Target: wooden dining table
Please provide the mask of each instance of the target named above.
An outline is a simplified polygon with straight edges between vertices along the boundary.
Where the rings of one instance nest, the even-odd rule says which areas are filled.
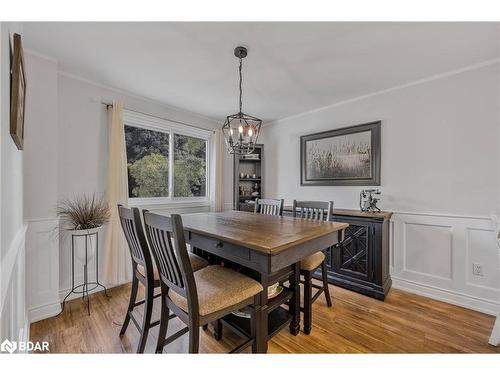
[[[232,265],[237,265],[251,274],[263,287],[260,312],[255,319],[259,319],[258,329],[255,333],[255,350],[260,353],[267,352],[268,340],[288,325],[292,335],[299,334],[300,320],[300,261],[313,253],[329,248],[340,240],[344,229],[349,225],[345,223],[313,221],[299,218],[265,215],[240,211],[224,211],[188,214],[182,214],[186,240],[191,246],[193,252],[217,261],[224,260]],[[243,337],[250,337],[251,331],[249,319],[231,314],[220,320],[221,324],[229,325]],[[283,288],[280,294],[272,299],[268,297],[267,286],[288,280],[288,286]],[[221,327],[217,328],[216,335],[220,335]],[[289,308],[284,307],[285,302]]]

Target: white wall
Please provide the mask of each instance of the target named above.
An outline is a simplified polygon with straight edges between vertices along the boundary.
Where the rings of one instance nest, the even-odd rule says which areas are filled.
[[[499,208],[499,161],[498,146],[499,118],[499,63],[488,66],[382,94],[281,121],[265,127],[262,140],[266,143],[266,189],[269,196],[282,195],[289,201],[294,198],[305,198],[313,195],[319,199],[334,199],[337,207],[357,208],[359,187],[320,187],[300,186],[300,151],[299,141],[301,135],[353,125],[376,120],[382,120],[382,206],[391,210],[488,216],[493,209]]]
[[[13,33],[22,33],[22,28],[20,24],[12,23],[0,23],[0,30],[0,177],[0,212],[0,341],[6,338],[16,341],[25,339],[28,334],[28,330],[25,301],[25,252],[24,245],[26,228],[23,221],[23,152],[17,149],[10,135],[10,47]]]
[[[28,51],[26,59],[32,82],[28,92],[34,105],[27,108],[27,127],[30,131],[28,142],[30,146],[26,153],[25,168],[25,194],[26,204],[25,213],[29,224],[27,237],[28,267],[31,271],[28,278],[29,292],[30,320],[34,321],[58,314],[59,302],[69,290],[71,285],[71,246],[69,236],[52,231],[58,224],[54,209],[58,201],[84,193],[104,194],[106,187],[108,143],[106,107],[100,103],[121,100],[126,108],[210,129],[218,125],[215,121],[191,112],[185,111],[75,77],[58,71],[57,61]],[[82,280],[81,265],[76,263],[76,284]],[[208,209],[197,207],[181,208],[179,212],[192,212]],[[100,247],[102,251],[105,235],[100,235]],[[119,283],[127,282],[124,271]],[[91,272],[96,268],[92,261],[88,268]],[[121,267],[129,267],[125,260]],[[105,258],[101,251],[100,262]],[[100,263],[100,273],[104,270]],[[161,206],[155,209],[161,212]]]
[[[4,255],[12,241],[23,224],[23,192],[22,188],[23,180],[23,153],[17,149],[10,135],[10,69],[9,46],[13,33],[21,31],[19,25],[7,23],[2,23],[2,38],[1,42],[2,58],[1,77],[2,75],[1,118],[1,163],[2,167],[1,172],[1,199],[2,205],[1,228],[1,243],[2,255]]]
[[[334,200],[336,208],[357,208],[360,187],[329,186],[325,187],[300,186],[300,136],[318,132],[382,119],[382,165],[381,174],[382,208],[396,212],[393,222],[392,274],[394,285],[492,313],[499,308],[499,262],[489,218],[490,213],[500,209],[500,63],[491,64],[438,77],[407,86],[343,103],[276,122],[264,127],[261,140],[265,145],[265,196],[284,198],[289,205],[293,199]],[[486,268],[484,277],[472,276],[472,262],[480,262]]]
[[[196,114],[176,109],[157,103],[122,93],[68,76],[60,74],[58,84],[59,105],[58,111],[60,139],[65,141],[60,143],[59,150],[60,170],[58,183],[60,197],[91,191],[104,192],[106,183],[107,153],[107,114],[104,106],[99,103],[103,100],[108,102],[116,99],[122,101],[125,107],[152,115],[171,119],[210,129],[216,125],[213,120]],[[78,173],[74,170],[78,168]]]
[[[25,53],[26,72],[30,79],[27,94],[27,105],[25,117],[26,125],[24,160],[25,167],[24,176],[24,216],[28,220],[53,217],[58,195],[58,150],[57,146],[59,142],[57,109],[58,105],[57,62]]]
[[[59,190],[58,195],[59,199],[70,198],[80,193],[105,192],[106,186],[108,145],[107,128],[107,112],[101,101],[109,102],[113,100],[119,100],[123,102],[125,107],[152,115],[171,119],[210,129],[216,125],[212,120],[193,113],[183,111],[140,98],[129,95],[66,75],[60,74],[58,78],[58,98],[59,102],[58,111],[59,136],[60,140],[58,150],[59,169],[58,184]],[[60,284],[61,296],[69,290],[71,283],[70,277],[71,261],[69,238],[61,237],[60,246]],[[192,207],[181,212],[205,210],[201,208]],[[122,278],[117,283],[127,282],[124,270]],[[104,236],[101,236],[101,250],[103,246]],[[129,267],[128,262],[121,267]],[[90,264],[90,269],[94,270],[94,265]],[[101,254],[100,261],[105,258]]]
[[[56,314],[60,311],[59,296],[59,245],[58,220],[53,216],[58,197],[58,123],[57,108],[58,104],[57,79],[57,62],[28,54],[25,55],[26,70],[29,80],[25,118],[24,183],[24,214],[27,224],[26,248],[27,300],[29,316],[31,321],[48,317]]]

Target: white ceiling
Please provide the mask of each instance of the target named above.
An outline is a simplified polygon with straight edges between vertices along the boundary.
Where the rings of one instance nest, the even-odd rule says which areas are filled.
[[[233,48],[241,43],[249,48],[249,55],[244,61],[244,111],[268,121],[282,118],[473,64],[500,57],[500,23],[24,23],[24,40],[25,48],[56,58],[59,62],[61,70],[111,86],[218,119],[237,111],[237,60],[233,54]]]

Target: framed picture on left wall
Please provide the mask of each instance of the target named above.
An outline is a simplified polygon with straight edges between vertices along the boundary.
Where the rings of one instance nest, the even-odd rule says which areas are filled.
[[[11,81],[10,126],[10,133],[13,140],[19,150],[23,150],[24,132],[25,97],[26,95],[26,80],[21,35],[17,34],[13,34],[13,52],[11,56]]]

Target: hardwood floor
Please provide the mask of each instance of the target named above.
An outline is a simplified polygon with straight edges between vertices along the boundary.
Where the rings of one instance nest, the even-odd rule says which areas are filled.
[[[293,336],[285,329],[269,342],[269,353],[483,353],[500,353],[500,347],[492,347],[487,342],[496,317],[490,316],[395,289],[391,289],[385,303],[344,289],[331,286],[330,291],[333,298],[333,308],[328,308],[323,295],[314,304],[312,333],[308,336],[302,332],[297,336]],[[130,324],[126,334],[120,339],[119,333],[129,297],[130,284],[109,290],[112,298],[108,299],[102,292],[91,296],[91,316],[87,315],[84,303],[80,298],[67,303],[65,312],[60,316],[31,324],[30,341],[48,341],[51,353],[126,353],[135,352],[139,336],[134,324]],[[213,339],[211,330],[201,332],[200,353],[213,353],[226,352],[238,344],[240,339],[229,331],[224,329],[224,339],[219,342]],[[167,353],[187,353],[187,334],[165,348]],[[152,352],[156,341],[157,326],[149,336],[146,352]],[[169,325],[169,335],[184,326],[176,317]],[[155,305],[154,320],[158,317],[158,306]],[[143,312],[139,307],[137,317]]]

